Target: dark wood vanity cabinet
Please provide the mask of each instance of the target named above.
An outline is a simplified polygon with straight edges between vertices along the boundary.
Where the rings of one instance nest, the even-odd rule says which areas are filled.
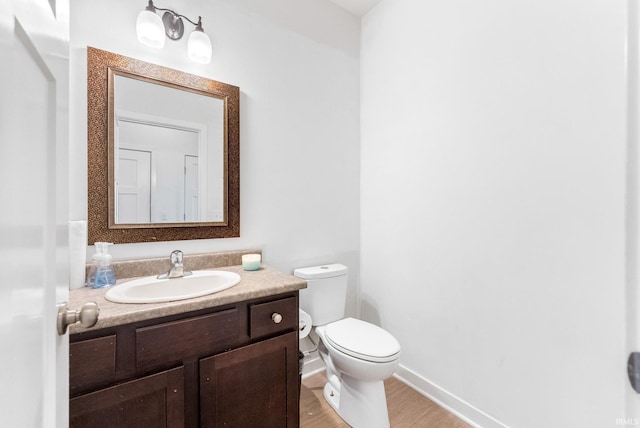
[[[77,334],[71,336],[70,353],[70,427],[171,427],[214,427],[299,427],[298,392],[298,294],[293,292],[220,307]]]

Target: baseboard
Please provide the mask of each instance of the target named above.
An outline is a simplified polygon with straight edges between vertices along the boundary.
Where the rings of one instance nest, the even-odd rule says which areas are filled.
[[[398,379],[413,389],[436,403],[461,419],[475,427],[490,428],[508,428],[507,426],[491,416],[485,413],[458,397],[412,371],[404,366],[400,365],[394,375]]]

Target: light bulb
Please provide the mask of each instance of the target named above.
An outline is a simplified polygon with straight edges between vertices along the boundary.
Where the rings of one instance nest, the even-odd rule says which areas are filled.
[[[148,9],[145,9],[139,13],[136,24],[136,29],[138,40],[145,45],[155,48],[163,48],[165,41],[164,25],[161,18],[155,12]]]
[[[210,38],[201,30],[196,28],[190,35],[188,39],[188,55],[191,60],[198,63],[205,64],[210,63],[212,55],[212,48]]]

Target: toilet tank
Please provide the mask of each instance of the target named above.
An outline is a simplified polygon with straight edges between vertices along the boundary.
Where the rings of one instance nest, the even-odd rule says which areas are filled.
[[[344,318],[346,299],[348,270],[346,266],[339,264],[330,264],[318,266],[294,269],[294,276],[307,280],[307,289],[300,289],[299,296],[300,308],[311,316],[313,326],[323,325]]]

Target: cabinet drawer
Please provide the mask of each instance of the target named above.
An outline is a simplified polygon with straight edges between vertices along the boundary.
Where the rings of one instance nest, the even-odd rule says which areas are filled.
[[[207,315],[136,329],[136,367],[139,372],[154,368],[170,366],[185,359],[213,354],[233,345],[237,342],[239,335],[239,313],[237,307]]]
[[[251,338],[256,338],[292,329],[296,329],[298,324],[298,306],[296,297],[291,297],[270,302],[258,304],[249,305],[249,320],[250,334]],[[281,320],[278,316],[276,315],[281,315]],[[279,318],[281,322],[277,322]]]
[[[93,387],[104,385],[110,383],[115,379],[116,357],[116,335],[110,335],[104,337],[77,342],[69,344],[69,387],[71,395],[91,389]]]

